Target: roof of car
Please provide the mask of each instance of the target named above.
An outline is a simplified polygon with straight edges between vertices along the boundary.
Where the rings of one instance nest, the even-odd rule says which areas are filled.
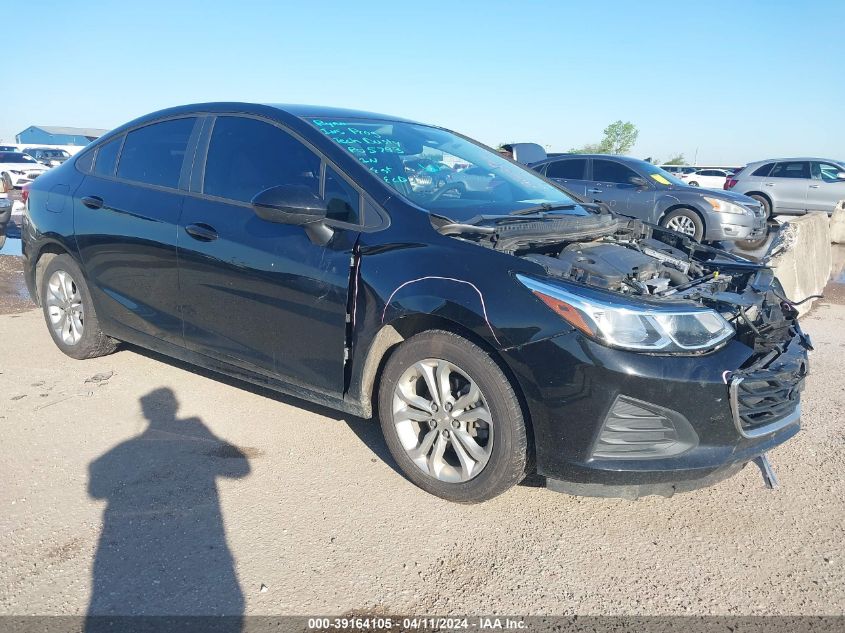
[[[406,118],[354,109],[314,105],[298,104],[283,104],[269,103],[267,104],[260,104],[276,108],[298,117],[303,118],[321,117],[330,118],[345,118],[386,120],[416,123]]]
[[[567,158],[591,158],[614,159],[623,162],[637,163],[638,164],[645,162],[645,161],[634,157],[622,155],[602,154],[589,154],[567,153],[561,153],[531,164],[534,165],[539,165],[545,163]]]
[[[844,161],[840,159],[836,159],[817,157],[789,157],[785,158],[772,158],[754,161],[747,164],[750,165],[770,162],[807,161],[826,161],[839,163],[843,163]]]

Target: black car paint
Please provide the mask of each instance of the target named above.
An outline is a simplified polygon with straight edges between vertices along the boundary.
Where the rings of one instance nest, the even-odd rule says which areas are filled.
[[[23,228],[26,281],[33,297],[38,297],[36,277],[39,257],[46,252],[70,253],[85,273],[103,329],[114,337],[242,379],[364,417],[371,417],[378,372],[391,346],[422,329],[443,328],[457,332],[486,348],[516,384],[535,438],[537,472],[552,478],[613,484],[641,484],[694,479],[747,460],[798,431],[796,425],[775,436],[756,441],[739,440],[731,422],[724,371],[737,368],[752,355],[752,349],[735,339],[713,353],[692,357],[655,356],[606,348],[574,330],[514,279],[515,274],[542,276],[545,270],[533,262],[437,233],[427,213],[399,196],[307,122],[304,116],[397,119],[352,111],[312,107],[219,103],[175,108],[143,117],[110,132],[79,154],[80,158],[128,130],[168,118],[196,116],[198,130],[193,136],[178,189],[172,190],[82,174],[75,166],[79,156],[43,175],[32,186]],[[333,239],[325,247],[311,242],[302,227],[266,223],[246,205],[232,205],[196,192],[197,176],[188,165],[202,164],[201,128],[214,116],[225,113],[256,117],[284,127],[360,188],[372,215],[363,228],[335,223]],[[592,462],[588,456],[605,414],[619,393],[664,404],[689,416],[699,434],[699,446],[675,459],[606,464]],[[205,225],[217,232],[217,240],[199,241],[185,231],[191,223]]]

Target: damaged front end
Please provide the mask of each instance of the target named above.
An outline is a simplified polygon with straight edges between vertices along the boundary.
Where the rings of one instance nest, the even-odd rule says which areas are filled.
[[[800,414],[800,396],[808,370],[807,353],[813,346],[802,331],[795,310],[769,266],[696,242],[683,235],[633,219],[602,213],[583,216],[550,215],[538,218],[479,218],[465,225],[443,224],[440,231],[538,265],[516,275],[518,281],[573,327],[602,347],[619,349],[618,361],[602,353],[602,378],[590,389],[593,394],[604,393],[608,408],[594,400],[590,408],[601,419],[582,447],[564,449],[570,453],[551,473],[560,489],[582,494],[621,496],[626,480],[637,484],[637,494],[671,494],[733,472],[752,459],[759,463],[769,486],[776,482],[763,453],[795,433]],[[555,413],[581,409],[559,401]]]

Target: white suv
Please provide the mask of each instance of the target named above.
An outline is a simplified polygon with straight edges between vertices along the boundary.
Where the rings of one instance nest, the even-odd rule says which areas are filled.
[[[769,215],[798,215],[810,212],[821,212],[832,213],[839,200],[845,200],[845,162],[837,160],[816,158],[790,158],[788,159],[773,159],[751,163],[726,181],[725,188],[754,198],[761,202]]]

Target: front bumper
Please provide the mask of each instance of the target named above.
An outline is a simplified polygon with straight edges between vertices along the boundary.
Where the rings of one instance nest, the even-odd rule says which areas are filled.
[[[705,210],[707,227],[705,236],[705,240],[711,241],[736,240],[750,240],[762,238],[767,234],[767,216],[761,205],[756,207],[747,207],[749,214],[743,215],[713,212]]]
[[[508,351],[507,359],[516,374],[526,398],[534,432],[538,473],[551,481],[550,487],[594,495],[615,487],[642,489],[630,497],[693,489],[732,475],[748,462],[792,437],[799,431],[800,393],[807,364],[807,353],[796,334],[780,353],[778,363],[805,368],[789,390],[790,405],[774,409],[776,415],[753,420],[741,434],[736,417],[749,412],[732,409],[731,386],[733,379],[759,380],[751,348],[734,339],[722,349],[704,356],[660,356],[640,354],[607,348],[577,333],[573,332]],[[640,404],[675,421],[677,433],[655,428],[633,430],[630,453],[607,451],[609,444],[626,442],[619,428],[609,426],[621,400]],[[648,443],[656,432],[663,447],[658,450],[639,452],[635,443]],[[747,397],[742,406],[758,404]]]

